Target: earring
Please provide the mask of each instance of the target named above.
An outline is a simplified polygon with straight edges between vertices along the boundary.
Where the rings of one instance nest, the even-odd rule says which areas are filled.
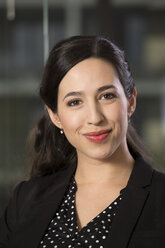
[[[62,135],[64,133],[62,129],[61,128],[60,132]]]
[[[131,115],[128,115],[128,123],[132,122],[131,121]]]

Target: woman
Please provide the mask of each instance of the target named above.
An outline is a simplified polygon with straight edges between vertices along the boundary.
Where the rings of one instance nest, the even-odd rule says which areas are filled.
[[[1,221],[0,227],[0,247],[22,248],[67,247],[81,247],[142,248],[153,247],[161,248],[165,247],[165,176],[151,168],[145,161],[145,157],[136,134],[130,123],[130,119],[136,107],[136,89],[122,51],[108,39],[92,36],[76,36],[58,43],[51,51],[44,72],[39,94],[47,107],[45,113],[36,126],[35,149],[36,153],[31,173],[31,179],[18,185]]]

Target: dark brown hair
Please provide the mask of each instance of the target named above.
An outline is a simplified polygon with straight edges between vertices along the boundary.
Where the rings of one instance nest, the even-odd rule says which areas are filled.
[[[123,52],[113,43],[111,41],[101,37],[95,36],[74,36],[60,42],[54,46],[49,55],[43,74],[40,90],[40,96],[43,101],[53,112],[57,112],[57,106],[58,88],[62,79],[71,68],[82,60],[92,57],[101,58],[113,64],[118,74],[118,76],[123,87],[126,96],[129,100],[131,98],[135,87],[128,65]],[[65,136],[60,134],[60,130],[52,123],[46,110],[44,114],[38,122],[34,130],[35,139],[34,144],[35,156],[32,168],[30,173],[30,177],[44,176],[52,173],[69,165],[77,162],[77,156],[75,148],[69,143]],[[127,134],[127,142],[130,152],[136,154],[144,155],[141,143],[131,123],[129,122]]]

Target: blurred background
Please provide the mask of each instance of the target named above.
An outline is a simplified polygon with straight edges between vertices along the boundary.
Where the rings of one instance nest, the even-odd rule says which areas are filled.
[[[0,0],[0,214],[1,214],[8,200],[14,186],[21,180],[26,179],[30,164],[27,159],[27,137],[31,129],[43,111],[43,106],[38,96],[38,88],[41,80],[44,63],[47,57],[48,52],[57,41],[72,35],[85,34],[93,35],[98,34],[112,39],[120,48],[125,50],[134,78],[138,92],[137,109],[133,119],[134,124],[153,158],[153,167],[165,172],[165,0],[47,0]]]

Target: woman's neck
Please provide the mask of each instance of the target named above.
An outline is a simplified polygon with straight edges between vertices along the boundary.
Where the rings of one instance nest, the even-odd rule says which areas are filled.
[[[75,175],[75,179],[78,185],[79,184],[102,184],[106,183],[115,184],[125,184],[128,180],[132,171],[134,162],[133,158],[129,152],[125,153],[120,153],[120,156],[111,156],[109,159],[105,160],[97,160],[87,157],[82,156],[78,156],[78,162],[77,169]]]

